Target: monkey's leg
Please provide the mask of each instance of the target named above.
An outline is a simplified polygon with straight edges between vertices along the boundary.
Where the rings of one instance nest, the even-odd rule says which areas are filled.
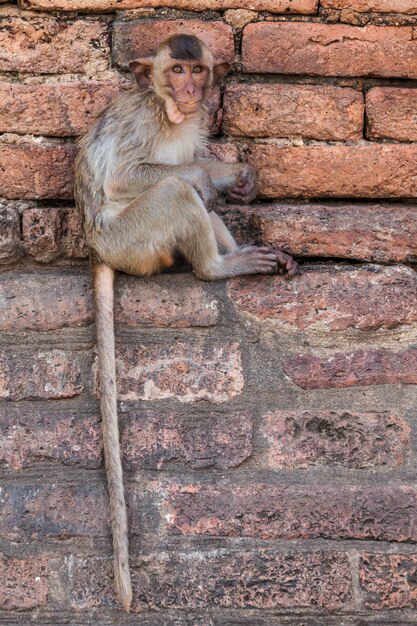
[[[219,254],[213,224],[200,196],[190,184],[180,178],[170,176],[150,188],[130,204],[118,215],[112,217],[100,234],[96,249],[103,261],[116,268],[129,273],[141,275],[154,273],[163,267],[163,263],[159,263],[159,258],[166,258],[178,251],[190,262],[196,275],[204,280],[214,280],[243,274],[272,273],[277,269],[277,254],[269,249],[252,247],[233,248],[230,252],[224,255]],[[221,228],[224,241],[226,227]],[[228,240],[226,244],[232,247],[232,241]]]
[[[212,211],[209,215],[211,220],[216,240],[218,246],[219,252],[224,254],[230,252],[232,252],[238,248],[238,245],[221,218],[217,214]]]

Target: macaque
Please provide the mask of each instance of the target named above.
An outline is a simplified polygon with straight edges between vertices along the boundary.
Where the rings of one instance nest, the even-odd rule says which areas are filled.
[[[110,501],[114,554],[114,572],[116,589],[123,608],[129,612],[132,596],[128,558],[128,535],[117,417],[113,311],[113,292],[114,270],[140,276],[153,275],[172,265],[178,253],[190,263],[197,278],[204,280],[216,280],[244,274],[270,274],[278,271],[292,278],[297,272],[297,264],[288,254],[264,247],[238,245],[219,216],[213,211],[221,193],[234,203],[247,204],[256,196],[256,173],[252,166],[242,163],[228,164],[204,158],[206,135],[205,125],[206,115],[205,104],[211,90],[230,69],[227,62],[215,62],[209,49],[194,35],[174,35],[160,45],[154,57],[135,60],[129,64],[139,86],[117,98],[80,142],[80,149],[76,164],[76,202],[82,214],[85,233],[91,254],[96,310],[96,324],[101,406],[105,460]]]

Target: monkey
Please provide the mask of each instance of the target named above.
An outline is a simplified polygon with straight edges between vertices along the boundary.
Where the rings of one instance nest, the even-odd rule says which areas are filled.
[[[229,63],[215,60],[207,46],[196,36],[182,34],[172,36],[161,44],[153,57],[136,59],[128,64],[137,81],[136,87],[118,97],[79,142],[79,150],[75,166],[75,198],[82,217],[84,231],[90,251],[96,312],[96,327],[104,453],[110,504],[114,559],[114,578],[117,595],[124,610],[130,611],[132,593],[128,557],[128,533],[118,430],[113,309],[113,287],[115,270],[139,276],[150,276],[172,266],[178,252],[189,262],[196,277],[203,280],[215,280],[246,274],[281,272],[290,278],[297,273],[297,264],[288,254],[265,247],[239,246],[214,209],[220,193],[233,202],[247,205],[256,196],[256,172],[252,166],[242,163],[227,164],[204,157],[207,138],[206,123],[206,102],[211,90],[230,69]]]

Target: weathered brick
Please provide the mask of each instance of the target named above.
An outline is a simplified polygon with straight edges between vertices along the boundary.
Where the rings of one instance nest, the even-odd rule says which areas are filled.
[[[56,349],[48,351],[41,351],[37,353],[14,354],[9,351],[0,354],[0,399],[15,400],[39,398],[46,399],[71,397],[79,394],[83,389],[78,358],[70,353]]]
[[[71,258],[88,258],[88,247],[86,243],[81,221],[81,217],[77,209],[73,207],[62,209],[62,215],[60,239],[61,243],[61,250],[64,255]]]
[[[21,7],[46,10],[66,10],[89,11],[93,12],[140,8],[145,7],[164,7],[194,11],[217,10],[223,10],[231,8],[240,8],[242,4],[241,0],[116,0],[21,0]],[[245,7],[257,11],[267,11],[275,13],[293,13],[310,14],[316,12],[318,0],[251,0],[245,3]]]
[[[9,557],[3,554],[0,558],[0,578],[2,582],[0,586],[0,608],[4,610],[28,610],[47,605],[48,593],[48,562],[46,556],[22,558],[20,559]]]
[[[169,511],[169,531],[175,533],[235,537],[252,537],[269,540],[285,540],[322,538],[333,539],[366,539],[392,541],[415,541],[417,533],[414,529],[417,518],[417,492],[413,487],[403,486],[380,487],[324,486],[317,488],[310,486],[275,486],[263,484],[220,486],[194,484],[187,486],[173,486],[164,504]]]
[[[31,208],[25,210],[22,217],[22,227],[23,247],[26,253],[38,261],[47,263],[57,258],[60,252],[60,231],[62,216],[61,210],[57,208],[48,209],[38,208]]]
[[[347,204],[339,205],[299,205],[284,204],[280,205],[247,207],[219,207],[222,217],[238,237],[245,241],[257,241],[289,252],[294,255],[301,256],[347,258],[378,262],[403,261],[414,261],[417,257],[417,232],[416,211],[414,205],[406,206],[398,204],[380,205]]]
[[[14,83],[0,83],[0,132],[26,133],[55,136],[66,136],[79,135],[86,132],[100,112],[104,110],[121,90],[121,85],[116,83],[88,81],[90,82],[56,83],[49,83],[38,85],[26,85]]]
[[[29,198],[68,198],[72,196],[73,178],[73,164],[76,152],[75,146],[70,145],[49,147],[43,146],[37,146],[33,144],[10,145],[2,144],[0,148],[0,169],[2,176],[0,187],[0,193],[3,197],[20,199]]]
[[[318,145],[295,147],[281,147],[270,145],[252,145],[249,151],[249,160],[259,172],[259,192],[264,197],[323,197],[404,198],[417,196],[417,180],[415,176],[414,163],[417,158],[417,146],[413,144],[366,144],[358,146]]]
[[[382,609],[417,608],[417,554],[380,554],[364,553],[361,558],[360,563],[359,578],[362,591],[367,595],[365,606],[372,609]]]
[[[242,58],[245,71],[252,72],[338,76],[378,76],[412,78],[417,78],[417,40],[414,36],[412,27],[392,27],[368,26],[363,28],[341,24],[325,24],[302,22],[260,22],[247,25],[244,30],[242,49]]]
[[[287,468],[308,468],[312,466],[337,465],[352,468],[374,468],[378,466],[395,466],[403,464],[410,452],[410,427],[402,417],[386,413],[361,413],[345,411],[340,412],[288,410],[290,411],[273,411],[266,414],[263,430],[264,436],[268,443],[269,449],[265,461],[269,467],[276,469]]]
[[[116,322],[129,327],[136,327],[143,324],[158,326],[180,327],[199,326],[212,326],[217,323],[219,312],[217,299],[209,294],[200,283],[195,280],[190,273],[174,276],[161,276],[148,279],[139,279],[135,277],[123,277],[122,281],[117,281],[115,315]]]
[[[3,516],[0,522],[1,535],[12,541],[16,541],[51,538],[58,539],[67,539],[71,537],[108,537],[110,533],[110,523],[106,489],[104,483],[91,482],[87,484],[67,485],[49,484],[10,484],[0,488]]]
[[[48,272],[46,276],[39,272],[35,274],[12,272],[0,275],[0,330],[4,331],[35,330],[53,330],[58,328],[84,326],[94,321],[90,277],[86,275]]]
[[[319,357],[308,355],[298,355],[285,358],[283,362],[283,368],[286,375],[297,385],[304,389],[316,389],[339,388],[387,384],[417,384],[417,348],[410,348],[396,353],[384,348],[378,349],[362,349],[346,353],[335,353],[329,357]]]
[[[154,469],[161,469],[165,464],[173,461],[185,463],[196,469],[212,467],[225,469],[239,465],[252,454],[252,422],[250,414],[242,412],[229,414],[214,413],[198,415],[194,410],[191,417],[169,411],[162,414],[146,412],[133,415],[122,429],[121,439],[125,466],[133,471],[139,468]]]
[[[402,141],[417,141],[417,117],[415,105],[417,98],[417,89],[407,89],[384,87],[376,87],[368,91],[366,95],[367,137],[371,139],[392,139]]]
[[[242,549],[235,553],[220,549],[207,552],[153,554],[141,560],[138,568],[133,570],[133,584],[134,610],[168,608],[191,609],[222,608],[249,608],[264,609],[319,608],[331,611],[342,608],[351,598],[351,577],[347,554],[339,552],[287,552],[283,554],[266,549],[246,551]],[[112,589],[111,564],[108,559],[86,559],[74,558],[71,562],[71,604],[75,610],[114,605],[114,593]],[[178,583],[186,580],[186,584]]]
[[[373,12],[405,14],[417,14],[417,0],[333,0],[321,0],[321,5],[326,8],[339,9],[350,9],[359,12]]]
[[[239,84],[227,86],[225,94],[223,128],[227,134],[255,137],[267,137],[271,136],[284,137],[300,136],[320,140],[339,140],[358,139],[362,137],[364,107],[362,94],[354,89],[322,86],[275,84],[256,84],[252,85]]]
[[[147,21],[131,22],[119,22],[114,25],[114,38],[113,49],[114,59],[117,65],[126,67],[131,60],[143,56],[148,56],[154,53],[159,44],[171,35],[184,33],[195,35],[202,39],[216,56],[230,62],[234,62],[234,41],[231,27],[221,22],[212,22],[193,20],[176,20],[174,21],[161,21],[151,22]]]
[[[16,470],[31,467],[42,461],[49,461],[91,469],[101,467],[101,429],[98,417],[90,418],[75,418],[62,411],[56,411],[51,408],[47,411],[43,412],[33,406],[29,409],[3,404],[0,408],[0,463]]]
[[[352,269],[343,266],[303,271],[298,277],[291,281],[284,281],[281,276],[263,277],[239,277],[229,282],[228,293],[239,311],[258,320],[271,322],[277,328],[288,327],[302,330],[309,329],[328,331],[337,331],[355,328],[362,330],[373,330],[381,328],[392,328],[402,324],[410,324],[417,321],[417,273],[410,268],[402,266],[396,267],[371,266]]]
[[[18,257],[20,246],[20,222],[19,213],[17,209],[13,207],[0,205],[0,265],[13,261]]]
[[[204,343],[195,345],[180,342],[170,346],[147,345],[119,348],[117,362],[120,400],[154,400],[173,397],[182,402],[194,402],[200,400],[207,400],[211,402],[224,402],[240,394],[243,388],[243,377],[239,344],[227,342],[220,344]]]
[[[48,74],[63,72],[83,73],[90,74],[98,70],[104,70],[108,68],[109,47],[107,39],[107,26],[104,22],[79,20],[72,22],[34,15],[27,19],[27,14],[20,14],[0,16],[2,30],[0,36],[0,71],[17,72],[32,72]]]

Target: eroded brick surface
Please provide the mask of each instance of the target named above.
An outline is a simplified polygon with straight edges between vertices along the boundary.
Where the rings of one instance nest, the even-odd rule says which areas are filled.
[[[395,327],[400,324],[410,324],[417,321],[417,274],[411,269],[403,266],[388,268],[377,266],[370,266],[358,269],[349,269],[341,267],[305,271],[290,281],[283,280],[282,276],[264,277],[239,277],[229,282],[228,292],[239,311],[262,321],[270,321],[279,328],[288,327],[302,330],[309,329],[328,331],[337,331],[355,328],[366,330]]]
[[[410,454],[410,427],[403,417],[386,413],[359,413],[351,411],[313,411],[291,410],[289,411],[271,411],[266,414],[263,430],[269,449],[264,459],[268,466],[278,469],[285,468],[299,468],[306,469],[312,466],[340,466],[352,468],[371,468],[381,466],[394,466],[403,464]]]
[[[325,24],[300,22],[274,23],[263,22],[247,25],[244,30],[242,49],[242,59],[246,72],[259,72],[289,74],[304,74],[334,76],[378,76],[412,78],[417,78],[417,41],[414,36],[412,27],[391,27],[367,26],[363,28],[341,24]]]
[[[14,610],[28,610],[47,605],[48,593],[48,562],[46,556],[22,558],[13,558],[3,554],[0,557],[0,576],[2,583],[0,586],[0,608],[7,611]]]
[[[417,582],[416,578],[417,564],[417,554],[377,554],[367,553],[362,556],[360,563],[360,582],[362,591],[365,592],[365,606],[374,609],[389,609],[410,608],[415,609],[417,605]]]
[[[241,0],[115,0],[21,0],[24,7],[38,9],[51,10],[105,11],[127,9],[132,9],[144,7],[165,7],[195,11],[234,9],[242,6]],[[307,14],[314,13],[317,9],[318,0],[251,0],[245,3],[246,8],[256,11],[267,11],[277,13],[296,13]]]
[[[417,117],[415,109],[415,104],[417,97],[417,89],[405,89],[389,87],[376,87],[367,91],[366,98],[367,132],[367,137],[371,139],[389,139],[408,142],[417,141]]]
[[[0,205],[0,264],[8,263],[16,259],[19,255],[20,241],[20,231],[19,214],[16,208]]]
[[[270,136],[285,137],[301,136],[308,138],[324,140],[339,140],[358,139],[362,137],[363,117],[363,97],[361,93],[349,88],[303,85],[267,84],[255,84],[253,85],[228,85],[225,94],[223,127],[226,134],[256,137],[266,137]]]
[[[336,9],[349,9],[360,12],[371,12],[417,14],[417,4],[416,0],[342,0],[321,0],[321,4],[323,7]]]
[[[285,358],[283,362],[284,373],[297,385],[305,389],[326,389],[388,384],[417,384],[416,366],[417,362],[417,349],[411,348],[397,352],[393,352],[384,348],[363,349],[345,353],[338,352],[327,358],[308,355],[296,355]]]

